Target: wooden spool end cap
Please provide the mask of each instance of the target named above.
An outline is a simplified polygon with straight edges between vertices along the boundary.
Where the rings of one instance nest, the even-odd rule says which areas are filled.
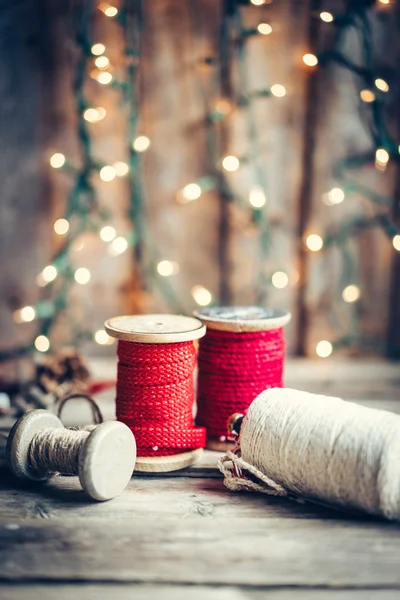
[[[148,315],[119,316],[110,319],[105,322],[105,329],[110,336],[125,341],[140,343],[159,344],[192,341],[200,338],[205,335],[206,329],[202,322],[192,317],[178,315],[162,314],[150,314]]]
[[[185,468],[192,465],[201,457],[203,451],[201,448],[190,451],[174,455],[156,457],[139,457],[137,458],[135,470],[139,472],[154,473],[163,473],[175,471]]]
[[[212,307],[196,310],[193,314],[206,325],[209,329],[239,333],[241,332],[266,331],[278,329],[286,325],[291,319],[291,314],[287,311],[254,306],[235,306],[233,307]]]
[[[58,417],[43,409],[31,411],[22,416],[13,426],[8,437],[6,452],[8,465],[11,471],[18,477],[38,481],[44,481],[51,477],[53,473],[46,470],[37,470],[32,468],[29,464],[29,448],[32,440],[36,434],[44,429],[64,429],[64,426]]]
[[[79,459],[79,477],[82,487],[89,496],[98,501],[104,501],[112,499],[124,491],[130,480],[135,467],[136,457],[136,443],[133,433],[125,424],[115,421],[109,421],[97,426],[91,433],[81,449]]]

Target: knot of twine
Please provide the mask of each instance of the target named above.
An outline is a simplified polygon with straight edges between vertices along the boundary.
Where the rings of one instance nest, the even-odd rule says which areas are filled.
[[[200,427],[194,427],[192,414],[194,401],[193,374],[196,361],[196,351],[192,342],[185,342],[166,344],[148,344],[127,342],[119,340],[118,345],[118,370],[116,407],[117,419],[129,426],[135,436],[139,456],[164,456],[176,454],[184,451],[205,447],[205,430]]]
[[[251,405],[243,422],[237,447],[220,460],[219,466],[225,477],[225,485],[231,489],[255,490],[270,494],[303,496],[343,507],[358,509],[391,519],[400,519],[400,416],[384,411],[367,408],[336,398],[288,389],[270,389],[260,394]]]
[[[252,400],[262,391],[271,387],[281,387],[283,383],[283,371],[285,352],[284,330],[281,328],[276,330],[256,332],[233,332],[208,329],[206,335],[200,341],[198,361],[199,365],[198,388],[197,398],[198,410],[196,422],[206,427],[208,435],[224,439],[227,434],[227,421],[234,412],[245,414]]]
[[[89,427],[84,430],[61,429],[48,429],[40,431],[34,436],[30,444],[28,458],[30,466],[37,471],[43,470],[71,475],[77,475],[79,471],[79,459],[80,451],[90,432],[95,427]]]

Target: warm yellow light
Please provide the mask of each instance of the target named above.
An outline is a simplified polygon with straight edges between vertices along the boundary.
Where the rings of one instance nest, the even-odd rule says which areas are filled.
[[[326,204],[330,205],[334,205],[339,204],[344,201],[345,197],[344,191],[340,188],[333,188],[328,192],[326,200]]]
[[[272,34],[272,28],[269,24],[265,23],[260,23],[257,28],[258,32],[263,35],[269,35],[271,32]]]
[[[222,160],[222,165],[225,170],[229,172],[232,172],[237,171],[240,165],[239,159],[235,156],[227,156]]]
[[[106,2],[101,2],[98,7],[106,16],[111,18],[116,16],[118,13],[118,9],[115,7]]]
[[[368,89],[364,89],[360,91],[360,96],[363,101],[367,103],[372,103],[375,99],[375,93]]]
[[[112,80],[113,79],[112,74],[106,71],[103,71],[99,73],[95,72],[94,77],[100,84],[104,85],[108,85]]]
[[[59,235],[65,235],[68,231],[70,226],[68,221],[64,218],[61,218],[56,220],[53,227],[54,227],[54,231]]]
[[[33,306],[26,306],[21,309],[14,312],[14,320],[19,323],[26,322],[30,322],[34,320],[36,316],[36,312]]]
[[[90,271],[86,268],[82,267],[76,270],[74,277],[77,283],[84,285],[88,283],[90,281],[91,275]]]
[[[190,183],[185,186],[182,191],[182,196],[184,200],[188,201],[192,201],[198,199],[201,195],[202,191],[200,186],[198,184],[194,183]]]
[[[262,6],[260,5],[264,4],[264,0],[251,0],[251,3],[256,6]]]
[[[221,114],[226,115],[232,110],[232,105],[230,101],[226,99],[222,98],[223,99],[218,100],[215,105],[215,110]]]
[[[105,166],[101,169],[99,174],[101,179],[105,182],[109,182],[115,179],[116,175],[116,171],[113,166],[108,165],[106,166]]]
[[[56,279],[58,272],[55,266],[53,265],[47,265],[43,270],[41,274],[41,278],[46,284],[51,282]]]
[[[389,153],[383,148],[378,148],[376,151],[376,162],[380,165],[384,166],[388,163],[390,156],[389,158]]]
[[[120,236],[114,239],[111,243],[109,248],[109,252],[111,256],[117,256],[123,253],[127,250],[128,246],[128,242],[127,241],[124,237]]]
[[[329,12],[325,12],[325,11],[320,13],[320,17],[323,21],[328,23],[333,21],[334,19],[333,15]]]
[[[157,266],[157,270],[160,275],[165,277],[177,274],[179,271],[179,265],[174,261],[173,261],[164,260],[159,262]]]
[[[95,63],[96,67],[100,69],[104,69],[108,67],[110,65],[110,61],[109,60],[106,56],[103,55],[96,58]]]
[[[316,66],[318,63],[318,58],[314,54],[308,53],[303,56],[303,61],[307,66],[312,67]]]
[[[249,203],[255,208],[262,208],[266,203],[266,197],[263,188],[259,185],[255,185],[251,187],[249,194]]]
[[[105,49],[105,45],[101,43],[95,43],[91,48],[91,53],[96,56],[98,56],[104,53],[106,48]]]
[[[274,96],[278,97],[282,97],[286,95],[286,88],[282,85],[279,84],[275,84],[271,86],[271,92]]]
[[[99,107],[95,108],[89,108],[84,111],[83,116],[86,121],[93,123],[100,121],[107,115],[106,111],[107,110],[102,107]]]
[[[50,158],[50,163],[51,167],[56,168],[60,168],[65,164],[66,160],[65,156],[61,153],[54,153]]]
[[[112,165],[115,171],[117,176],[122,177],[127,175],[129,171],[129,167],[127,163],[119,161]]]
[[[390,0],[378,0],[381,4],[388,5],[390,2]]]
[[[396,234],[393,238],[392,242],[395,249],[396,250],[400,252],[400,235],[398,234]]]
[[[134,140],[133,145],[133,149],[137,152],[144,152],[149,148],[150,144],[150,140],[147,136],[141,135],[143,136],[139,136]]]
[[[114,227],[110,226],[105,226],[100,230],[99,234],[101,239],[105,242],[110,242],[114,239],[116,235],[116,231]]]
[[[323,239],[317,234],[311,234],[307,236],[306,240],[306,244],[309,250],[316,252],[322,249],[323,245]]]
[[[342,292],[342,297],[345,302],[349,303],[353,303],[357,301],[360,297],[360,290],[358,286],[353,284],[351,284],[344,288]]]
[[[200,285],[197,285],[192,288],[191,292],[193,297],[197,304],[201,306],[206,306],[210,304],[212,300],[212,295],[209,290],[208,290],[204,287]]]
[[[384,80],[380,78],[379,78],[375,80],[375,86],[380,90],[384,92],[388,92],[389,91],[389,87],[388,83]]]
[[[94,340],[100,345],[107,345],[111,344],[115,340],[109,336],[105,330],[101,329],[102,330],[97,330],[94,335]]]
[[[37,350],[41,352],[46,352],[50,347],[50,343],[49,339],[45,336],[44,335],[40,335],[35,339],[34,344]]]
[[[319,357],[323,358],[327,358],[328,357],[332,354],[333,348],[332,344],[328,341],[324,340],[322,340],[317,343],[316,348],[316,353]]]
[[[273,274],[271,280],[273,286],[279,289],[283,289],[284,288],[288,285],[289,281],[288,275],[282,271],[278,271]]]

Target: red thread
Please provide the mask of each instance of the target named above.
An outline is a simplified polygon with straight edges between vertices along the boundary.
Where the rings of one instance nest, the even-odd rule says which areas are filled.
[[[250,332],[240,333],[208,329],[205,337],[200,340],[199,354],[198,358],[199,368],[197,401],[198,407],[196,422],[206,427],[208,436],[221,438],[227,435],[227,421],[232,414],[237,412],[245,414],[251,402],[266,388],[283,387],[283,367],[285,352],[285,343],[283,327],[272,331]]]
[[[119,340],[117,352],[119,358],[118,367],[116,408],[117,419],[129,426],[136,438],[138,456],[165,456],[204,447],[205,443],[205,430],[201,427],[194,427],[192,412],[194,400],[193,373],[196,362],[196,351],[192,341],[167,344],[148,344],[127,342]]]

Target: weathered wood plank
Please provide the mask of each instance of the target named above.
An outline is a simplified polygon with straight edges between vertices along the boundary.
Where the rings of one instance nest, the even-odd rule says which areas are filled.
[[[314,521],[311,528],[308,522],[294,519],[229,519],[217,520],[172,517],[155,519],[112,520],[87,520],[83,528],[71,520],[43,520],[25,519],[12,528],[7,520],[0,525],[0,581],[89,581],[205,584],[259,586],[298,586],[357,587],[400,587],[400,571],[398,567],[400,548],[399,526],[387,523],[365,523],[361,526],[350,522]]]

